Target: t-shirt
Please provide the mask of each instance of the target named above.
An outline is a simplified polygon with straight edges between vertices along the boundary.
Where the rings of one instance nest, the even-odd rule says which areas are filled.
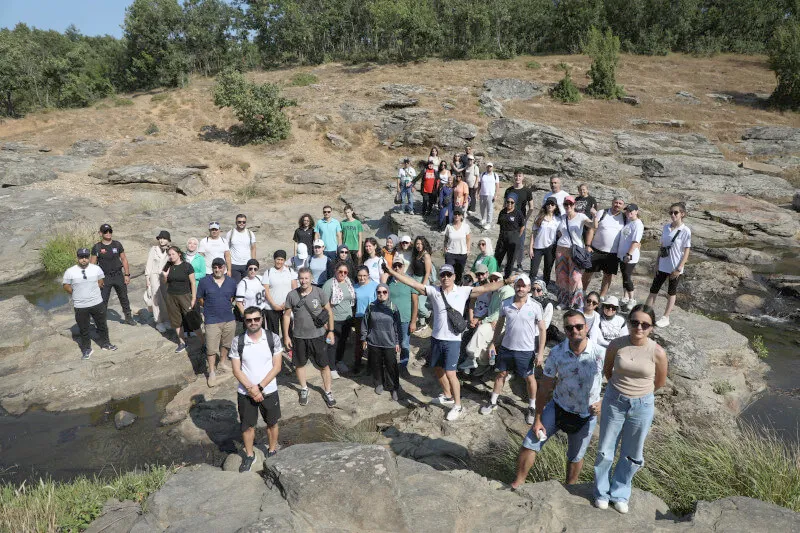
[[[310,292],[304,296],[300,296],[300,289],[293,290],[287,295],[286,302],[286,306],[292,310],[294,317],[294,322],[293,337],[301,339],[311,339],[320,337],[325,334],[326,327],[316,327],[314,324],[308,308],[310,308],[314,315],[319,314],[322,308],[328,303],[328,299],[320,288],[312,286]]]
[[[256,243],[256,238],[251,230],[247,229],[241,233],[237,230],[232,230],[228,232],[227,237],[229,247],[231,255],[231,261],[232,265],[245,265],[252,258],[251,253],[251,245]]]
[[[206,264],[206,273],[212,273],[212,263],[215,258],[225,258],[225,251],[229,251],[229,247],[225,238],[219,236],[216,240],[206,237],[200,240],[197,252],[204,256]]]
[[[448,224],[445,229],[444,234],[448,239],[446,251],[447,253],[456,254],[467,254],[468,252],[466,237],[471,231],[469,224],[466,222],[462,221],[461,226],[458,230],[452,225]]]
[[[604,252],[617,254],[621,230],[625,225],[625,213],[621,212],[613,216],[610,210],[600,210],[597,214],[597,218],[599,222],[592,241],[592,248]]]
[[[685,249],[691,247],[691,231],[686,225],[682,224],[678,228],[672,229],[668,223],[663,228],[660,247],[670,247],[668,257],[659,257],[658,267],[660,272],[670,273],[677,269],[681,261]],[[677,233],[674,243],[671,242]]]
[[[341,222],[341,228],[343,241],[341,242],[350,250],[357,251],[359,248],[359,233],[363,233],[363,225],[357,218],[351,221],[345,220]]]
[[[555,217],[551,220],[542,219],[542,220],[539,226],[534,225],[532,229],[537,230],[534,240],[534,249],[543,249],[552,246],[556,241],[556,235],[560,222],[559,218]]]
[[[311,252],[313,247],[314,233],[314,228],[312,227],[306,228],[299,228],[299,227],[295,229],[293,237],[293,241],[299,244],[301,243],[305,244],[309,253]]]
[[[579,196],[575,197],[575,203],[574,208],[576,212],[583,213],[589,215],[593,206],[596,210],[597,204],[596,200],[593,196],[589,195],[585,197]]]
[[[297,273],[285,265],[282,270],[279,271],[272,267],[266,272],[262,278],[264,285],[269,286],[270,296],[273,302],[279,305],[283,305],[288,294],[292,289],[292,281],[297,279]],[[272,308],[269,303],[265,299],[264,309],[271,310]]]
[[[173,265],[169,263],[164,267],[163,271],[168,273],[167,278],[167,293],[175,295],[191,294],[191,281],[189,276],[195,272],[190,263],[183,261],[178,265]]]
[[[517,235],[518,237],[520,228],[524,227],[525,223],[524,215],[522,213],[519,209],[515,208],[512,212],[508,212],[504,209],[499,213],[497,222],[501,233],[511,233]]]
[[[273,368],[272,356],[283,351],[280,337],[270,331],[266,331],[262,329],[260,338],[256,341],[252,340],[248,334],[244,334],[244,346],[241,359],[241,369],[251,384],[258,384],[266,377]],[[229,355],[230,359],[239,359],[238,349],[240,336],[236,335],[232,340]],[[263,389],[263,394],[278,392],[277,379],[273,378]],[[270,352],[268,340],[266,335],[273,335],[274,354]],[[240,382],[237,390],[239,394],[247,395],[247,391]]]
[[[516,194],[517,198],[515,206],[522,213],[523,217],[527,216],[527,210],[529,201],[532,199],[533,194],[531,190],[524,186],[518,189],[512,186],[507,189],[504,194],[504,199],[507,199],[510,194]]]
[[[446,309],[440,288],[429,285],[426,285],[426,293],[432,306],[433,316],[432,337],[438,340],[449,341],[461,341],[461,335],[453,333],[449,328]],[[472,287],[460,286],[454,286],[453,290],[445,295],[448,303],[453,310],[461,311],[464,309],[472,291]]]
[[[566,191],[562,190],[556,193],[550,192],[546,193],[543,199],[542,205],[544,205],[547,199],[551,197],[555,197],[558,206],[560,211],[560,215],[565,215],[565,211],[563,203],[564,199],[569,195]]]
[[[531,297],[527,297],[526,301],[519,310],[514,304],[514,297],[503,300],[499,315],[505,317],[505,334],[501,345],[510,350],[529,352],[534,352],[537,348],[536,341],[539,334],[538,323],[543,317],[543,311],[541,305]]]
[[[368,305],[372,302],[376,300],[376,290],[379,283],[371,279],[370,281],[363,285],[358,284],[354,285],[356,296],[356,300],[355,317],[359,318],[363,317]]]
[[[119,241],[113,240],[108,245],[101,242],[95,243],[91,250],[91,255],[97,257],[97,264],[103,271],[107,275],[113,274],[121,271],[123,267],[120,254],[125,252],[122,245]]]
[[[469,199],[469,186],[462,180],[453,189],[453,198],[455,207],[466,207],[468,203]]]
[[[631,247],[633,243],[641,243],[643,235],[644,227],[642,220],[637,219],[630,222],[624,226],[621,232],[617,255],[621,261],[627,253],[631,253],[631,259],[628,263],[638,263],[640,256],[640,246],[631,252]]]
[[[499,184],[499,176],[494,172],[488,173],[484,172],[480,177],[480,196],[495,196],[496,192],[497,185]]]
[[[233,315],[231,302],[235,298],[237,287],[236,282],[231,278],[227,276],[223,276],[223,282],[221,286],[217,284],[213,275],[202,278],[197,290],[197,299],[204,299],[203,308],[204,318],[206,324],[210,324],[230,322],[235,320]]]
[[[410,166],[406,168],[400,168],[398,172],[398,178],[400,182],[401,187],[404,188],[410,187],[414,178],[416,177],[416,172],[413,167]]]
[[[325,251],[335,251],[338,246],[338,241],[337,234],[343,230],[340,223],[336,218],[331,218],[330,220],[320,219],[316,222],[315,230],[319,235],[325,244]],[[312,251],[310,247],[308,251]]]
[[[363,265],[369,269],[369,274],[371,279],[377,283],[380,283],[380,279],[382,258],[377,256],[373,258],[368,258],[364,260]]]
[[[326,297],[331,304],[335,321],[342,321],[346,320],[352,316],[352,309],[355,302],[355,294],[351,295],[347,282],[339,282],[334,278],[326,281],[322,289]],[[343,297],[339,303],[332,304],[333,284],[338,283],[340,289]]]
[[[474,163],[471,165],[467,163],[464,170],[464,180],[471,189],[476,187],[478,179],[477,179],[480,174],[480,170],[478,166]]]
[[[433,193],[435,188],[437,178],[437,174],[435,170],[431,169],[426,169],[423,174],[422,179],[422,193]]]
[[[388,284],[390,301],[393,303],[399,312],[401,323],[409,323],[411,319],[412,309],[412,291],[415,292],[410,286],[399,282],[393,277],[391,277]]]
[[[237,286],[236,297],[236,301],[242,302],[245,309],[251,306],[255,306],[262,309],[265,307],[266,300],[265,291],[261,276],[255,276],[252,280],[247,277],[241,279]]]
[[[101,291],[97,280],[104,279],[105,275],[102,269],[97,265],[89,263],[85,269],[82,268],[78,265],[74,265],[65,271],[62,282],[63,285],[71,285],[72,289],[72,298],[74,307],[79,309],[92,307],[103,302]]]
[[[492,297],[494,293],[490,291],[489,293],[485,293],[477,297],[474,305],[473,312],[473,316],[477,318],[484,318],[488,316],[490,311],[490,306]]]
[[[561,235],[557,241],[557,245],[563,247],[570,248],[573,244],[581,248],[584,248],[583,236],[583,223],[589,219],[585,214],[576,214],[568,223],[572,238],[572,241],[567,233],[567,220],[566,215],[560,217],[558,231]]]
[[[329,265],[331,261],[328,257],[323,255],[324,256],[313,256],[310,258],[309,267],[311,271],[313,285],[322,286],[328,278],[329,270]]]

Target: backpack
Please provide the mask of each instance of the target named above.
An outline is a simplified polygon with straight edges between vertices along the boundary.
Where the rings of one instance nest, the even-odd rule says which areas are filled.
[[[242,332],[238,337],[237,342],[237,351],[241,361],[244,349],[245,338],[246,332]],[[271,354],[274,355],[274,341],[273,337],[274,333],[269,330],[265,330],[267,334],[267,339]]]
[[[249,235],[250,240],[250,244],[251,248],[254,243],[254,235],[252,231],[253,230],[247,229],[247,231]],[[227,240],[230,244],[233,233],[234,230],[228,230],[230,231],[226,234]]]

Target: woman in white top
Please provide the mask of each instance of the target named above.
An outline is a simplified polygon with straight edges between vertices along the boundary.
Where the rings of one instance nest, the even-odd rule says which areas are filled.
[[[378,254],[379,249],[378,242],[374,237],[366,237],[364,241],[363,265],[369,269],[369,277],[377,283],[380,283],[381,265],[382,258]]]
[[[614,296],[607,296],[601,305],[602,309],[599,318],[599,331],[600,333],[594,341],[601,346],[607,347],[612,340],[629,334],[625,318],[618,313],[619,309],[619,300]]]
[[[529,251],[531,259],[530,270],[530,278],[536,280],[540,264],[544,258],[543,274],[542,279],[549,285],[553,265],[555,261],[556,247],[556,235],[560,220],[559,219],[560,212],[555,197],[550,197],[545,202],[533,223]]]
[[[171,237],[169,232],[162,230],[156,237],[158,243],[149,250],[148,257],[145,267],[145,273],[147,289],[147,295],[152,302],[151,308],[156,326],[159,332],[165,333],[170,327],[164,294],[166,288],[162,287],[161,278],[162,271],[168,260],[168,251],[171,241]]]
[[[435,170],[436,169],[438,169],[441,161],[441,159],[439,156],[439,152],[437,147],[433,146],[430,151],[428,161],[433,161]]]
[[[561,309],[571,308],[583,310],[583,299],[582,270],[573,262],[571,249],[573,245],[580,248],[585,248],[583,236],[585,228],[589,228],[587,235],[587,240],[591,241],[594,231],[593,221],[585,215],[575,211],[574,207],[575,199],[570,195],[564,198],[563,203],[566,214],[560,219],[557,231],[558,235],[555,266],[556,270],[556,280],[559,290],[559,305]]]
[[[585,295],[585,305],[583,313],[585,318],[588,338],[596,343],[601,335],[600,328],[600,314],[599,310],[600,300],[600,294],[596,291],[592,291]]]
[[[635,288],[632,278],[632,274],[640,257],[640,245],[643,235],[644,227],[642,222],[638,217],[638,206],[635,204],[629,204],[625,209],[626,214],[628,221],[621,231],[619,245],[617,254],[620,264],[620,268],[622,275],[624,295],[620,303],[630,309],[635,306],[636,302],[634,292]]]
[[[455,277],[456,283],[461,283],[471,244],[471,230],[469,224],[464,221],[464,214],[463,210],[459,208],[454,210],[454,220],[453,224],[448,224],[444,231],[444,247],[445,263],[453,266],[455,273]]]
[[[671,205],[669,211],[672,222],[664,226],[661,241],[661,246],[657,263],[656,272],[647,301],[647,306],[654,307],[657,294],[665,281],[669,278],[668,289],[668,300],[664,314],[655,324],[659,327],[666,327],[670,324],[669,315],[675,304],[679,279],[683,273],[685,265],[688,260],[691,244],[691,230],[682,223],[686,213],[685,203],[679,202]]]

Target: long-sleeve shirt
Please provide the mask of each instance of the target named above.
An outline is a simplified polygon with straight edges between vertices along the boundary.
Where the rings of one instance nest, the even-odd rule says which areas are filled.
[[[148,278],[152,275],[160,275],[168,259],[167,252],[161,250],[160,246],[153,246],[149,251],[147,261],[145,267],[145,274]]]
[[[401,321],[399,311],[392,303],[388,305],[376,300],[370,304],[362,319],[361,334],[361,342],[366,341],[370,345],[378,347],[389,348],[400,344],[402,338],[401,331]]]

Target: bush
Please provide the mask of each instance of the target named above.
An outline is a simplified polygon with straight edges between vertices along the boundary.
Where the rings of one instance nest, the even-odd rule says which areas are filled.
[[[318,78],[314,74],[308,73],[297,73],[292,77],[291,84],[293,86],[307,86],[318,82]]]
[[[755,335],[750,342],[751,347],[758,357],[763,359],[768,357],[769,353],[768,349],[763,340],[763,336],[759,335]]]
[[[150,123],[148,127],[146,128],[145,133],[147,135],[152,135],[158,133],[160,130],[158,126],[154,123]]]
[[[716,381],[712,383],[712,389],[715,394],[722,395],[726,394],[736,389],[733,386],[729,381],[725,380],[719,380],[721,381]]]
[[[597,98],[612,99],[621,97],[625,94],[623,88],[616,84],[615,74],[619,59],[620,42],[618,37],[614,36],[610,28],[603,33],[593,26],[589,32],[584,47],[584,51],[593,60],[589,72],[591,81],[587,89],[588,93]]]
[[[796,20],[789,20],[777,28],[769,45],[769,60],[770,68],[775,72],[777,79],[777,86],[771,96],[770,101],[772,105],[782,109],[800,110],[800,23]]]
[[[84,247],[89,248],[93,245],[96,235],[94,231],[85,226],[76,225],[60,229],[49,239],[40,252],[40,260],[48,274],[62,274],[68,268],[76,263],[76,252],[78,248]]]
[[[242,73],[228,69],[218,76],[218,82],[214,90],[214,104],[220,107],[231,107],[242,124],[239,128],[239,133],[249,141],[255,143],[276,142],[287,138],[290,132],[291,124],[283,109],[287,107],[297,105],[294,101],[281,96],[279,86],[270,83],[258,84],[247,81]]]
[[[541,68],[541,64],[536,61],[531,61],[526,64],[527,69],[537,70]]]
[[[581,95],[579,90],[572,80],[571,75],[571,69],[566,65],[562,63],[565,75],[551,91],[551,96],[563,103],[576,103],[580,101]]]

